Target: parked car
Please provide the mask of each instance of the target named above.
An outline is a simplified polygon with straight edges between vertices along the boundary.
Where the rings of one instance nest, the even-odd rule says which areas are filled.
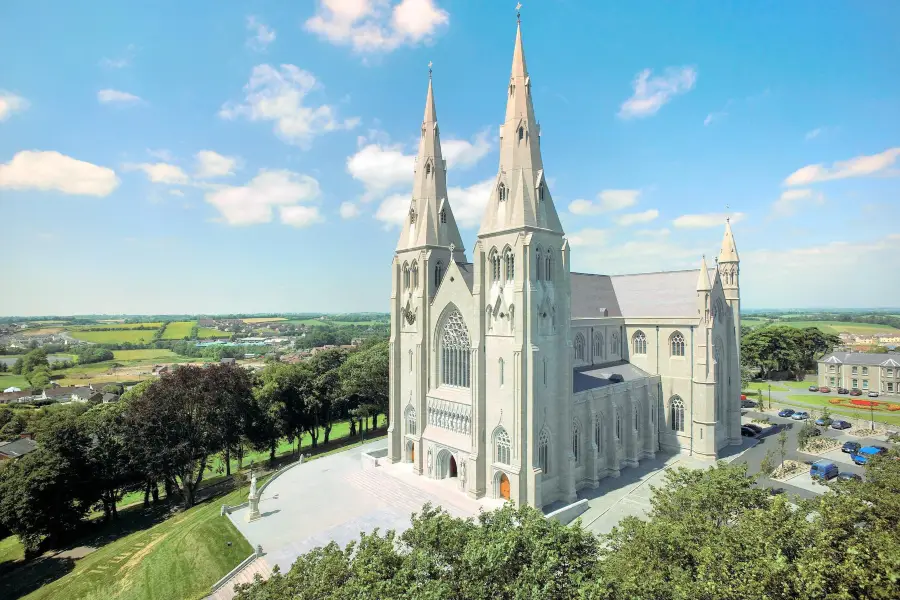
[[[822,393],[830,393],[830,388],[826,386],[821,386],[818,391]]]
[[[798,411],[793,414],[791,418],[794,420],[805,420],[809,418],[809,413],[805,411]]]
[[[835,463],[827,460],[819,460],[812,464],[810,471],[810,475],[813,481],[827,481],[838,476],[839,472],[838,468]]]
[[[842,449],[841,447],[842,452],[852,454],[856,454],[862,446],[860,443],[852,441],[848,441],[843,444]]]
[[[836,420],[831,424],[831,428],[835,429],[840,430],[848,429],[852,427],[851,423],[843,420]]]
[[[863,391],[857,388],[854,388],[850,390],[849,394],[852,396],[861,396]]]
[[[866,446],[859,449],[857,453],[851,456],[854,463],[861,466],[866,464],[870,460],[881,454],[885,453],[887,449],[881,446]]]
[[[819,417],[821,418],[816,419],[815,424],[820,426],[824,426],[826,427],[831,425],[833,421],[831,418]]]
[[[740,396],[740,400],[743,401],[747,400],[747,398],[745,394],[741,394]]]
[[[778,412],[778,416],[781,417],[790,417],[796,412],[792,409],[786,408],[788,409],[783,409]]]
[[[868,447],[876,450],[878,455],[879,454],[885,454],[888,452],[888,448],[885,447],[880,445],[872,445]]]
[[[876,398],[879,396],[879,392],[875,391],[871,391],[868,393],[868,397]]]
[[[620,374],[616,373],[612,373],[608,378],[608,380],[612,383],[620,383],[624,382],[624,377]]]
[[[811,392],[816,392],[819,390],[818,386],[814,385],[812,385],[807,389]]]
[[[783,488],[768,488],[768,489],[770,496],[775,496],[779,495],[784,494],[786,490]]]
[[[741,400],[741,408],[754,408],[756,407],[756,403],[754,401],[750,400]]]
[[[822,430],[817,427],[813,427],[810,432],[811,436],[819,436],[822,434]]]
[[[840,472],[837,477],[837,480],[845,482],[848,481],[862,481],[862,477],[856,473],[846,472]]]
[[[846,388],[841,387],[837,388],[837,393],[840,394],[848,394],[849,392],[850,391]]]
[[[762,427],[756,424],[750,423],[746,424],[742,426],[752,430],[757,434],[761,433],[764,429]]]
[[[745,426],[741,426],[741,435],[745,437],[755,437],[756,433],[756,432],[749,428]]]

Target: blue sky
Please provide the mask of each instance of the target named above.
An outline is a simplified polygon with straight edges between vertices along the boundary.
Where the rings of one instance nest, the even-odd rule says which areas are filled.
[[[129,2],[6,1],[0,8],[0,213],[5,261],[0,262],[0,314],[140,313],[388,310],[391,258],[399,233],[395,222],[406,212],[430,60],[453,208],[471,249],[497,164],[497,131],[503,116],[515,31],[515,4],[453,0],[377,0]],[[717,254],[725,212],[731,213],[742,264],[742,300],[745,307],[900,306],[900,280],[894,266],[900,253],[900,50],[896,37],[900,2],[680,3],[644,2],[612,3],[546,0],[522,6],[523,35],[549,186],[572,246],[573,270],[608,274],[697,267],[702,253]]]

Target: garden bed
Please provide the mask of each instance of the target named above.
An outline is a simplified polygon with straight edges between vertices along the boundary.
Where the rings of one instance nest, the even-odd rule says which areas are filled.
[[[808,443],[804,448],[800,448],[800,451],[809,454],[821,454],[830,451],[839,447],[841,443],[838,439],[825,437],[817,437],[815,438],[811,438]]]
[[[785,460],[783,465],[779,465],[772,474],[771,478],[775,480],[784,481],[802,473],[807,467],[804,463],[793,460]]]

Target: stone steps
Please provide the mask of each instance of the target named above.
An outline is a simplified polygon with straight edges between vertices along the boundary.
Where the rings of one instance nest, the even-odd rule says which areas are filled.
[[[253,582],[257,573],[261,575],[262,579],[268,579],[272,573],[271,567],[263,557],[258,557],[237,573],[215,592],[211,595],[207,596],[205,600],[230,600],[235,597],[234,588],[235,585],[249,583]]]

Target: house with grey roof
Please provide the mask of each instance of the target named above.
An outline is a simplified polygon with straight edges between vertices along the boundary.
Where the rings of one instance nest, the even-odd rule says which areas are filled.
[[[865,392],[875,392],[891,397],[900,396],[900,354],[890,353],[886,354],[851,352],[833,352],[819,359],[817,363],[818,385],[838,388],[859,389]]]
[[[25,437],[11,442],[0,442],[0,461],[18,458],[33,451],[37,448],[37,443],[29,437]]]

